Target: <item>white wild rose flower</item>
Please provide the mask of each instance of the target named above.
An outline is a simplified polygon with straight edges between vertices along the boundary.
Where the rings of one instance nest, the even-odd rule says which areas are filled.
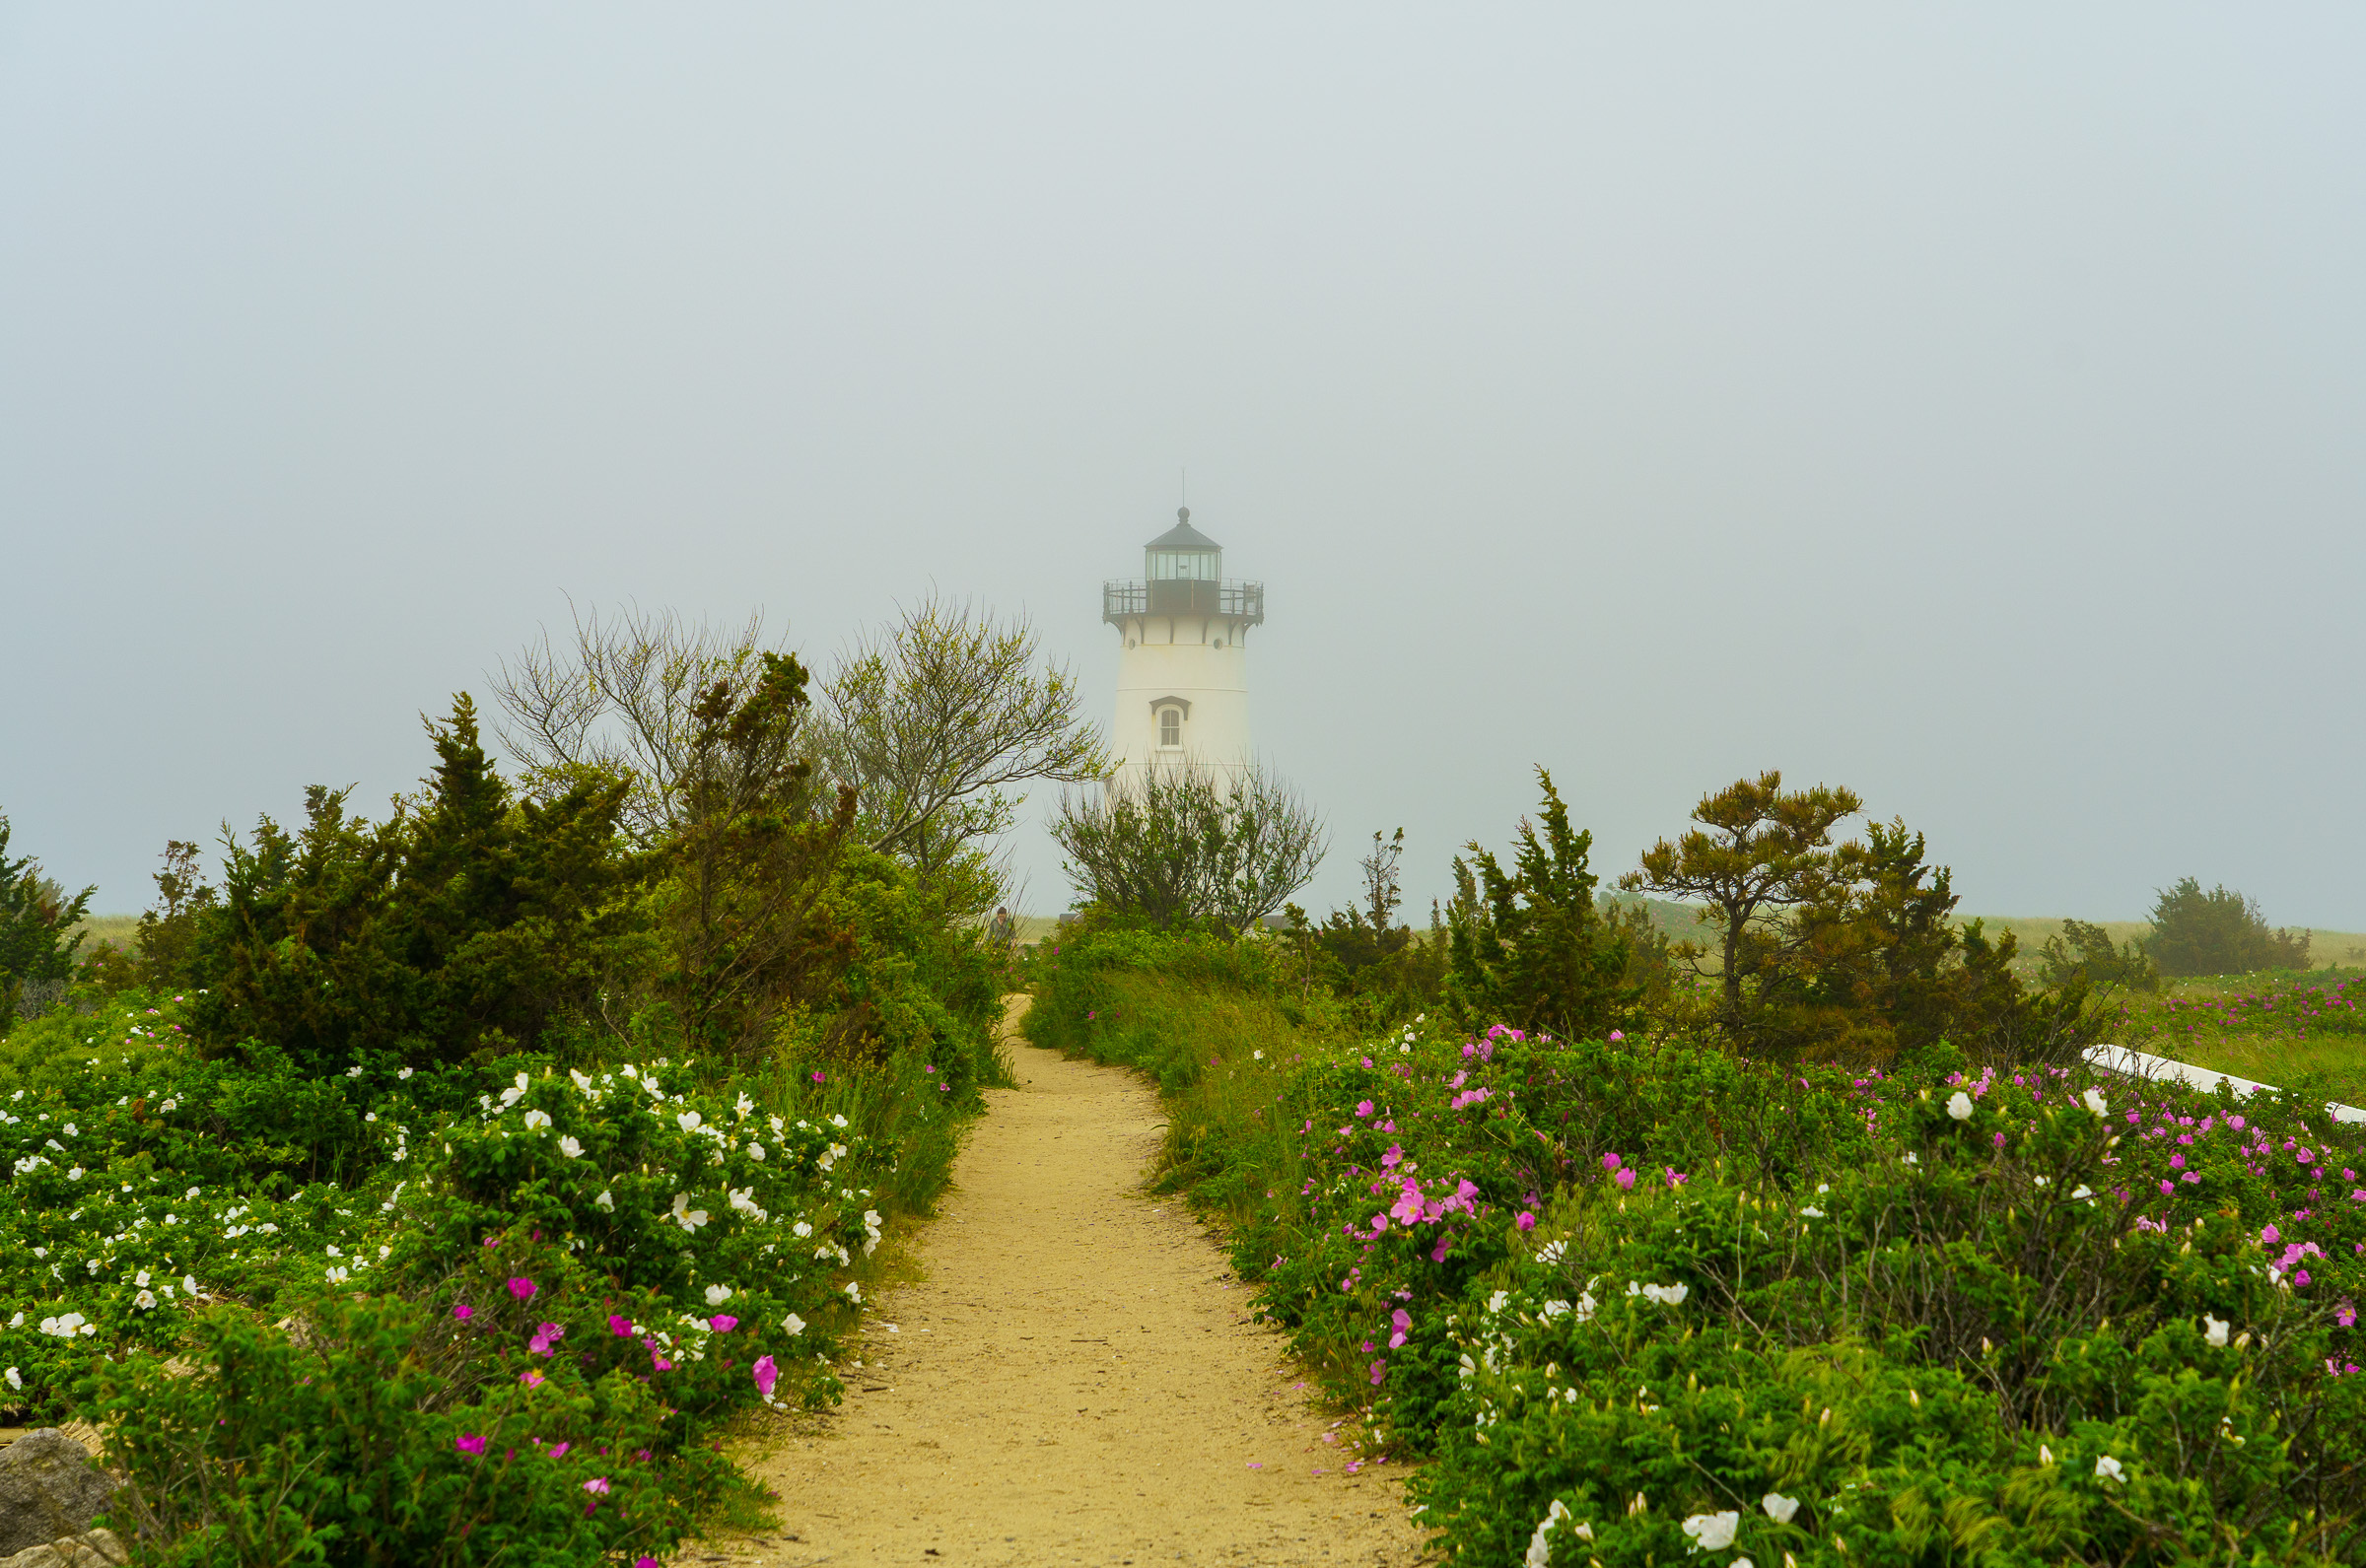
[[[1723,1550],[1731,1545],[1738,1532],[1741,1517],[1737,1509],[1714,1513],[1690,1516],[1682,1523],[1683,1534],[1695,1538],[1699,1548],[1708,1550]]]
[[[2125,1478],[2122,1466],[2116,1458],[2107,1454],[2099,1457],[2096,1463],[2094,1474],[2098,1477],[2123,1482]]]
[[[2229,1341],[2230,1321],[2216,1318],[2205,1313],[2202,1320],[2205,1329],[2205,1342],[2212,1347],[2225,1347]]]
[[[1964,1091],[1958,1090],[1949,1099],[1946,1106],[1949,1115],[1959,1122],[1968,1120],[1973,1114],[1974,1106],[1971,1097]]]
[[[1548,1514],[1535,1530],[1523,1560],[1524,1568],[1549,1568],[1551,1558],[1550,1534],[1556,1526],[1568,1523],[1573,1517],[1562,1501],[1555,1499],[1550,1502]],[[1574,1525],[1569,1533],[1576,1537],[1588,1540],[1594,1539],[1590,1522]]]
[[[1769,1517],[1778,1524],[1789,1524],[1794,1517],[1800,1505],[1800,1499],[1771,1492],[1762,1497],[1762,1507]]]

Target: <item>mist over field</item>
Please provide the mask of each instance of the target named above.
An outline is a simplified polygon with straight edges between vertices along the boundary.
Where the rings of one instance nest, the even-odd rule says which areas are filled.
[[[163,842],[300,813],[306,784],[352,784],[369,810],[431,765],[419,723],[543,627],[623,600],[734,622],[757,606],[816,662],[933,589],[1028,614],[1106,717],[1118,652],[1098,601],[1182,500],[1268,602],[1247,648],[1259,746],[1331,819],[1336,849],[1304,904],[1345,902],[1368,832],[1405,826],[1408,914],[1427,910],[1463,839],[1502,846],[1549,766],[1608,877],[1738,775],[1842,783],[1927,835],[1970,911],[2133,920],[2178,876],[2240,887],[2277,923],[2366,929],[2358,593],[2366,498],[2366,104],[2354,88],[2366,22],[2353,8],[1673,8],[1440,14],[1396,7],[998,11],[406,7],[372,17],[305,8],[15,5],[0,8],[0,656],[11,681],[0,791],[15,843],[105,911],[141,908]],[[1038,793],[1010,847],[1033,912],[1068,900]]]

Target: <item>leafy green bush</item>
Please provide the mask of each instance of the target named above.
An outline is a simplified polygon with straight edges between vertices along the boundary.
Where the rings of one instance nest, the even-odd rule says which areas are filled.
[[[2309,966],[2310,934],[2269,927],[2257,903],[2220,885],[2207,892],[2190,875],[2158,893],[2144,949],[2163,974],[2172,977],[2244,974],[2271,970],[2306,970]]]
[[[463,695],[449,725],[430,726],[439,761],[422,807],[376,826],[345,814],[345,792],[311,788],[306,827],[293,835],[266,819],[246,847],[231,842],[221,902],[199,915],[193,977],[202,988],[193,1027],[222,1047],[256,1039],[303,1065],[340,1070],[358,1059],[420,1066],[534,1043],[552,1022],[587,1012],[602,979],[601,948],[616,939],[627,908],[615,900],[628,872],[614,842],[623,784],[581,783],[550,803],[514,802],[479,744],[473,709]]]
[[[2273,1541],[2277,1562],[2366,1559],[2366,1440],[2354,1304],[2366,1288],[2366,1127],[2331,1122],[2314,1085],[2247,1104],[2051,1067],[1973,1072],[1944,1045],[1886,1071],[1769,1065],[1678,1041],[1553,1041],[1498,1027],[1475,1038],[1416,1026],[1359,1046],[1287,1028],[1270,1009],[1259,1033],[1190,1032],[1196,1071],[1170,1098],[1173,1173],[1231,1220],[1234,1262],[1332,1389],[1365,1412],[1350,1466],[1429,1453],[1416,1490],[1458,1560],[1641,1564],[1727,1545],[1762,1562],[2182,1561]],[[1084,934],[1046,971],[1029,1026],[1034,1038],[1154,1062],[1175,1049],[1096,1004],[1181,989],[1155,966],[1192,971],[1190,1009],[1162,1016],[1168,1030],[1211,1015],[1224,966],[1196,951]]]
[[[2064,920],[2062,933],[2048,938],[2041,951],[2041,976],[2046,985],[2055,987],[2078,986],[2097,990],[2119,989],[2147,993],[2159,990],[2161,975],[2138,943],[2116,944],[2102,926],[2074,920]]]
[[[684,1485],[683,1467],[711,1472],[721,1462],[692,1455],[661,1471],[649,1459],[664,1443],[660,1397],[622,1368],[592,1380],[467,1380],[473,1329],[401,1301],[328,1299],[296,1338],[229,1311],[213,1311],[193,1324],[192,1365],[181,1377],[145,1355],[103,1366],[88,1386],[90,1411],[109,1424],[108,1451],[130,1483],[109,1509],[159,1545],[143,1562],[269,1567],[296,1562],[373,1564],[579,1563],[666,1542],[680,1534],[699,1488]]]
[[[56,986],[69,979],[83,935],[75,929],[85,918],[95,887],[70,897],[42,874],[39,862],[30,855],[12,859],[6,854],[12,831],[7,817],[0,814],[0,1033],[5,1033],[16,1017],[23,988],[29,983]]]
[[[718,1423],[765,1402],[834,1399],[838,1333],[862,1310],[860,1272],[892,1212],[929,1202],[945,1181],[966,1105],[919,1043],[855,1070],[792,1052],[755,1077],[665,1058],[579,1065],[534,1055],[428,1071],[357,1063],[342,1074],[308,1074],[266,1050],[209,1060],[188,1045],[187,1000],[117,994],[102,1014],[51,1014],[0,1042],[0,1140],[16,1193],[0,1249],[0,1399],[31,1417],[121,1420],[141,1517],[180,1561],[550,1561],[673,1540],[729,1473],[699,1440]],[[615,1496],[569,1496],[549,1474],[445,1451],[467,1433],[500,1435],[519,1451],[632,1458],[633,1470],[607,1472]],[[879,988],[891,997],[922,982],[907,974]],[[390,1403],[368,1391],[386,1378],[400,1387]]]
[[[1591,833],[1574,829],[1548,772],[1540,768],[1542,830],[1524,820],[1517,832],[1513,870],[1505,872],[1492,852],[1473,847],[1473,861],[1455,860],[1456,893],[1450,909],[1450,993],[1465,1017],[1515,1020],[1528,1027],[1570,1035],[1601,1033],[1629,1020],[1642,989],[1627,982],[1630,954],[1624,925],[1604,919],[1594,894],[1598,879],[1589,868]]]

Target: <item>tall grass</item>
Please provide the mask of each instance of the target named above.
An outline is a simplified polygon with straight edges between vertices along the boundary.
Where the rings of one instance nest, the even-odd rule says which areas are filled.
[[[1031,1043],[1097,1062],[1135,1067],[1157,1082],[1169,1120],[1154,1185],[1158,1191],[1189,1193],[1211,1217],[1231,1225],[1245,1222],[1273,1193],[1293,1194],[1303,1180],[1296,1128],[1314,1109],[1301,1079],[1263,1069],[1262,1062],[1295,1062],[1311,1052],[1344,1048],[1351,1040],[1337,1005],[1322,995],[1292,998],[1265,973],[1255,949],[1187,948],[1162,971],[1129,968],[1118,962],[1079,962],[1048,951],[1030,965],[1038,998],[1019,1027]]]

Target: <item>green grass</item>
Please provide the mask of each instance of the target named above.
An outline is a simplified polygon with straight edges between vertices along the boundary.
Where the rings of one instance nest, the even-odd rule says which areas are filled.
[[[2160,993],[2122,995],[2118,1001],[2122,1021],[2112,1037],[2120,1045],[2281,1087],[2291,1086],[2308,1073],[2325,1073],[2332,1098],[2353,1105],[2366,1105],[2366,974],[2354,968],[2166,982]],[[2347,998],[2359,997],[2354,1012]]]
[[[1151,972],[1108,970],[1096,976],[1096,1004],[1080,1020],[1065,1008],[1037,1003],[1019,1027],[1034,1044],[1102,1062],[1136,1067],[1157,1081],[1169,1120],[1156,1182],[1159,1190],[1189,1193],[1212,1220],[1231,1225],[1253,1213],[1268,1188],[1293,1190],[1300,1183],[1298,1125],[1312,1107],[1276,1106],[1276,1070],[1308,1052],[1348,1044],[1345,1028],[1220,979],[1187,980]]]
[[[2310,927],[2312,969],[2352,968],[2366,967],[2366,933]],[[2010,930],[2019,940],[2025,961],[2034,969],[2036,957],[2048,937],[2061,934],[2062,917],[2038,918],[1980,916],[1990,936]],[[2151,931],[2150,922],[2142,920],[2095,920],[2117,944],[2141,939]]]
[[[104,914],[88,916],[77,929],[85,934],[82,950],[85,955],[104,943],[128,950],[136,934],[140,916],[133,914]]]

